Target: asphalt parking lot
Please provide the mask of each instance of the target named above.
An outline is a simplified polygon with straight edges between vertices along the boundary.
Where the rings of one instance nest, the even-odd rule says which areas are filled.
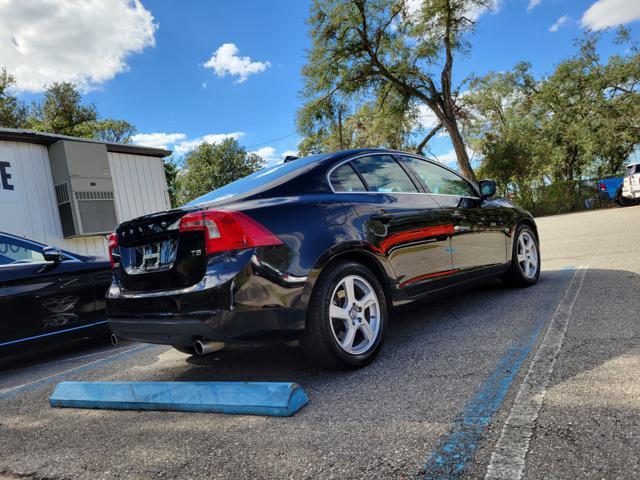
[[[98,342],[75,345],[30,359],[0,363],[0,478],[77,479],[146,478],[310,479],[315,478],[528,478],[640,478],[640,206],[539,218],[543,268],[539,283],[530,289],[508,290],[496,282],[454,297],[396,312],[380,359],[362,370],[344,373],[328,372],[311,367],[296,347],[279,345],[225,351],[205,357],[190,358],[167,347],[131,344],[113,348]],[[306,390],[311,402],[293,417],[281,418],[188,413],[51,409],[47,399],[59,380],[127,380],[138,381],[241,380],[296,381]]]

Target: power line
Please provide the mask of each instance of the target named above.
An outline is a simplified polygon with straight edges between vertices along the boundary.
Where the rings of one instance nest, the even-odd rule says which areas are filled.
[[[289,134],[269,140],[262,142],[258,143],[245,147],[246,149],[250,149],[278,141],[292,136],[297,135],[297,131]]]

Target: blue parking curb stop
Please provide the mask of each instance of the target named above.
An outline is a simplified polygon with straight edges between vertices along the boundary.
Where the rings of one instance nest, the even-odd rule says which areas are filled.
[[[58,383],[50,398],[51,407],[138,410],[153,410],[262,415],[271,416],[291,416],[309,402],[308,397],[298,383],[276,382],[82,382],[67,381]]]

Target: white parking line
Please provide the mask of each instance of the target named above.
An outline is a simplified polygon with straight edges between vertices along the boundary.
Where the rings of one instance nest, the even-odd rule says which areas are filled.
[[[110,360],[122,357],[126,357],[136,352],[147,349],[152,347],[152,345],[144,344],[116,352],[114,354],[102,357],[99,359],[91,361],[60,372],[12,387],[4,389],[0,389],[0,399],[7,398],[16,393],[28,390],[32,387],[38,387],[65,376],[69,374],[86,370],[93,366],[99,366]]]
[[[517,394],[509,415],[502,429],[500,437],[492,454],[486,473],[485,479],[490,480],[500,479],[517,480],[522,477],[525,465],[525,460],[533,430],[533,426],[537,418],[546,394],[546,389],[567,329],[573,307],[579,295],[588,267],[587,266],[577,269],[564,296],[557,308],[540,347],[537,352],[532,362]]]

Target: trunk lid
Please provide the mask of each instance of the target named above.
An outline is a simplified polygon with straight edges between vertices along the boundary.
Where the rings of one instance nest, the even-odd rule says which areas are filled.
[[[185,215],[200,208],[172,210],[144,216],[122,223],[116,230],[118,242],[119,264],[114,272],[124,290],[143,291],[181,288],[196,284],[203,278],[206,268],[206,256],[203,232],[179,232],[180,219]]]

